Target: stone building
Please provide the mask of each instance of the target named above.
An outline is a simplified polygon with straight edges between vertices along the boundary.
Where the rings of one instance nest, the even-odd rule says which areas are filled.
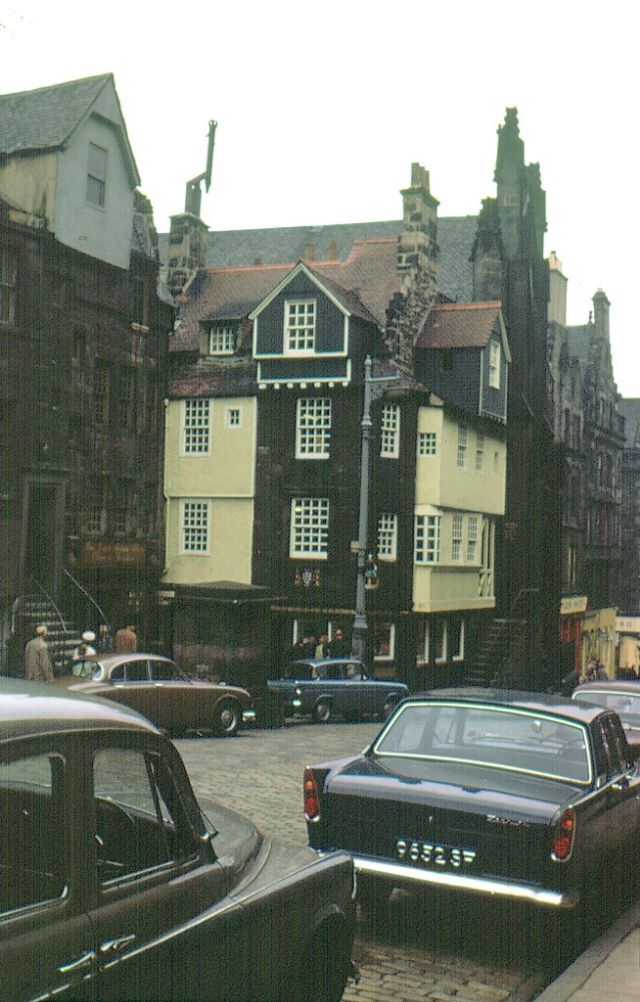
[[[621,612],[630,616],[640,616],[640,398],[622,398],[616,407],[625,419],[625,439],[622,470],[622,539],[623,563],[618,600]]]
[[[172,324],[172,308],[158,296],[157,239],[149,203],[137,189],[139,178],[112,76],[104,75],[0,97],[0,334],[0,468],[3,474],[0,490],[0,632],[3,667],[20,672],[22,647],[34,619],[48,621],[59,652],[83,629],[135,619],[145,639],[154,639],[153,613],[163,554],[161,487],[162,423],[167,336]]]

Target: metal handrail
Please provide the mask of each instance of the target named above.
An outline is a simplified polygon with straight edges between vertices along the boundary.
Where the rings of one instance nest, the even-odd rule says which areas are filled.
[[[67,625],[62,613],[55,601],[41,582],[34,578],[30,578],[30,579],[38,590],[43,594],[54,610],[64,633],[67,632]]]
[[[72,574],[67,568],[62,568],[63,572],[86,598],[87,598],[96,610],[103,624],[107,626],[110,624],[103,610],[93,597]]]

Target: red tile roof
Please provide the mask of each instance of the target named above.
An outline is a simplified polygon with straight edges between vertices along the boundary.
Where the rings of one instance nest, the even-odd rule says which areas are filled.
[[[501,308],[500,300],[459,304],[437,304],[433,306],[415,346],[422,348],[462,348],[485,347],[492,333],[499,331],[499,316]]]

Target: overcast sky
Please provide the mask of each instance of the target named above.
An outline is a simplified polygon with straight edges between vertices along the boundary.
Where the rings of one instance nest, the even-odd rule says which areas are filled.
[[[411,0],[377,5],[369,0],[332,0],[306,5],[294,0],[136,4],[114,0],[102,7],[74,0],[7,0],[0,14],[0,94],[22,90],[112,71],[145,191],[153,202],[158,230],[167,230],[169,215],[183,210],[185,182],[205,169],[208,119],[218,120],[212,188],[203,199],[202,216],[213,230],[400,219],[400,189],[408,185],[412,160],[428,168],[441,216],[477,214],[482,198],[494,194],[496,132],[507,106],[517,106],[527,162],[539,162],[547,200],[547,251],[556,250],[569,281],[569,324],[587,322],[593,294],[602,287],[611,301],[611,331],[615,379],[623,396],[640,397],[640,325],[634,298],[638,283],[637,244],[640,227],[638,190],[638,55],[634,5],[625,0],[518,3],[513,0]]]

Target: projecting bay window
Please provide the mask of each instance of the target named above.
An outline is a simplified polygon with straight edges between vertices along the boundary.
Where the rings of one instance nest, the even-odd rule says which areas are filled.
[[[328,549],[329,500],[325,498],[301,497],[294,497],[291,501],[290,558],[301,558],[327,559]]]
[[[315,347],[316,317],[316,300],[294,300],[285,302],[284,319],[285,326],[284,335],[284,349],[286,354],[306,354],[314,351]]]
[[[377,537],[377,555],[379,560],[388,561],[395,561],[397,556],[397,514],[381,514],[378,520]]]
[[[210,549],[211,513],[209,500],[193,500],[181,501],[181,513],[180,524],[181,542],[180,551],[184,554],[207,555]]]
[[[325,459],[329,457],[332,414],[330,398],[302,398],[297,401],[296,428],[296,458],[309,459]]]
[[[183,455],[208,455],[210,451],[210,401],[206,399],[186,399],[183,403]]]
[[[478,516],[469,516],[467,524],[467,539],[466,560],[470,563],[476,563],[478,556]]]
[[[385,404],[382,409],[381,422],[381,441],[380,456],[388,458],[398,458],[399,454],[400,434],[400,407],[396,404]]]
[[[415,520],[414,545],[414,560],[416,564],[434,564],[440,561],[440,537],[441,515],[416,515]]]

